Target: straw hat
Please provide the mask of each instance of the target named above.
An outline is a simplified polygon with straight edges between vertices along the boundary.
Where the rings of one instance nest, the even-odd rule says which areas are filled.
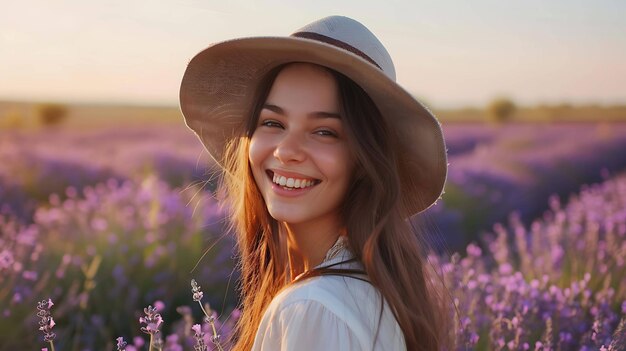
[[[271,69],[282,64],[292,62],[306,62],[328,67],[347,76],[364,89],[372,99],[397,136],[398,164],[404,204],[411,214],[422,212],[434,204],[442,194],[447,175],[447,155],[441,125],[432,113],[396,82],[395,70],[391,57],[380,41],[361,23],[343,16],[330,16],[307,25],[287,37],[248,37],[224,41],[212,45],[197,54],[189,63],[182,80],[180,91],[180,106],[187,126],[193,130],[218,164],[223,165],[224,146],[228,140],[244,135],[242,120],[246,118],[259,80]]]

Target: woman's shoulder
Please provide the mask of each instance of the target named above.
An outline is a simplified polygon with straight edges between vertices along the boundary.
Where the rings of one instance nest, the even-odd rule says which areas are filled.
[[[334,273],[340,270],[351,270],[356,273],[340,275],[326,273],[322,275],[301,279],[301,275],[295,278],[295,281],[281,291],[273,300],[274,308],[278,310],[292,304],[309,304],[322,306],[333,312],[345,314],[349,311],[356,310],[361,318],[369,318],[374,310],[379,311],[382,297],[378,289],[373,286],[365,272],[364,266],[349,248],[345,239],[340,237],[323,263],[319,264],[315,269],[329,270]]]
[[[294,303],[307,303],[318,304],[334,311],[340,308],[372,307],[374,304],[379,305],[382,297],[379,291],[369,281],[362,264],[352,256],[350,252],[344,250],[339,256],[316,268],[324,268],[328,266],[330,270],[337,269],[349,269],[362,272],[363,274],[356,273],[326,274],[307,278],[293,282],[279,293],[272,301],[279,309]]]
[[[294,320],[298,320],[302,325],[333,326],[334,330],[345,330],[344,338],[352,340],[354,344],[360,345],[356,350],[374,343],[378,345],[397,345],[400,350],[404,344],[404,339],[400,328],[384,299],[377,289],[368,282],[350,277],[326,275],[305,279],[290,286],[279,293],[272,301],[265,312],[260,329],[281,329],[283,325],[294,328]],[[378,340],[373,340],[378,331]]]
[[[369,349],[380,350],[386,349],[395,350],[405,350],[404,336],[391,310],[379,290],[373,286],[365,274],[350,273],[349,276],[339,275],[323,275],[300,279],[298,278],[274,297],[265,311],[257,333],[254,350],[270,350],[281,349],[292,350],[288,346],[293,340],[297,340],[298,350],[308,350],[302,346],[302,339],[308,339],[305,343],[315,350],[328,348],[335,349],[340,345],[342,350],[360,350]],[[315,268],[359,270],[365,273],[363,265],[348,249],[344,248]],[[315,328],[314,334],[311,328]]]
[[[361,306],[365,303],[364,299],[372,303],[377,302],[378,291],[369,283],[351,277],[328,275],[323,275],[305,279],[283,289],[272,301],[272,307],[279,310],[293,304],[310,304],[323,306],[333,311],[341,307],[352,306],[357,307],[352,302],[360,301]]]

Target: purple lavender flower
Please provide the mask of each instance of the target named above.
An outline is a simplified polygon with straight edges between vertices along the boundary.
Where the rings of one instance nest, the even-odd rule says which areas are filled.
[[[157,312],[157,308],[150,305],[146,308],[144,308],[145,317],[140,317],[139,322],[144,325],[139,329],[143,332],[150,335],[149,351],[152,351],[153,349],[160,350],[163,343],[160,336],[160,332],[159,328],[163,322],[161,315]]]
[[[207,346],[204,341],[204,335],[205,335],[200,324],[194,324],[191,329],[194,331],[194,338],[196,339],[196,343],[194,347],[195,351],[207,351]]]
[[[620,322],[613,335],[613,339],[607,350],[612,351],[622,350],[626,349],[626,318],[621,318]]]
[[[181,342],[181,338],[176,334],[171,334],[167,336],[165,341],[164,350],[169,351],[184,351],[183,345],[182,347],[180,343]]]
[[[161,315],[157,312],[157,308],[150,305],[144,309],[145,317],[140,317],[139,322],[144,325],[139,329],[143,332],[152,336],[156,335],[160,332],[159,328],[163,322]]]
[[[193,295],[193,301],[196,302],[200,302],[203,297],[203,293],[201,290],[201,288],[195,280],[196,279],[192,279],[191,282],[192,291]]]
[[[50,312],[51,308],[54,304],[50,298],[48,300],[44,300],[38,303],[37,310],[38,308],[37,316],[41,318],[39,322],[39,330],[43,331],[44,337],[44,341],[49,342],[53,351],[54,351],[54,346],[53,341],[56,335],[52,330],[55,324]]]
[[[164,302],[160,300],[156,300],[154,304],[154,308],[156,309],[156,312],[162,312],[165,308],[166,307]]]
[[[212,333],[211,340],[215,345],[219,351],[224,350],[219,342],[221,336],[217,334],[217,332],[215,325],[216,315],[213,311],[210,315],[207,311],[208,307],[208,304],[206,309],[201,301],[203,294],[200,287],[194,279],[192,279],[191,284],[193,296],[193,300],[199,304],[205,316],[205,321],[210,325],[212,329]]]
[[[119,337],[116,339],[117,343],[117,351],[124,351],[126,350],[127,342],[124,341],[123,337]]]

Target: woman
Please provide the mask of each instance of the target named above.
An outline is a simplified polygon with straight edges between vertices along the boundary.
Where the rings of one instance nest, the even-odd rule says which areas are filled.
[[[232,209],[232,224],[237,236],[241,273],[242,312],[237,328],[234,350],[439,350],[452,348],[451,304],[424,261],[426,246],[421,234],[412,232],[407,218],[428,208],[441,196],[447,173],[447,156],[440,125],[434,116],[395,82],[395,71],[390,56],[375,36],[362,24],[346,17],[332,16],[311,23],[288,37],[241,38],[216,44],[197,54],[189,64],[181,83],[180,105],[186,120],[223,171],[223,188]]]

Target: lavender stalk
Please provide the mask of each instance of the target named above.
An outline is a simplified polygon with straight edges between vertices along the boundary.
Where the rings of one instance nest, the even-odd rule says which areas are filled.
[[[49,342],[50,344],[51,351],[55,351],[55,349],[53,341],[56,335],[52,330],[55,324],[50,312],[51,308],[54,304],[50,298],[48,300],[44,300],[38,303],[37,310],[38,308],[37,316],[41,318],[39,322],[39,330],[43,331],[44,337],[44,341]]]
[[[191,283],[193,297],[193,301],[198,302],[205,316],[205,321],[209,323],[212,329],[213,334],[211,340],[216,346],[219,351],[224,351],[220,343],[219,344],[220,335],[217,333],[214,322],[215,322],[215,318],[213,315],[209,315],[203,305],[201,301],[203,296],[203,292],[202,292],[200,287],[196,281],[192,278]]]
[[[145,317],[140,317],[139,322],[144,325],[140,328],[142,332],[150,335],[150,340],[149,351],[160,350],[161,346],[160,338],[159,334],[160,332],[159,328],[163,322],[161,315],[157,312],[157,308],[150,305],[146,308],[144,308]]]

